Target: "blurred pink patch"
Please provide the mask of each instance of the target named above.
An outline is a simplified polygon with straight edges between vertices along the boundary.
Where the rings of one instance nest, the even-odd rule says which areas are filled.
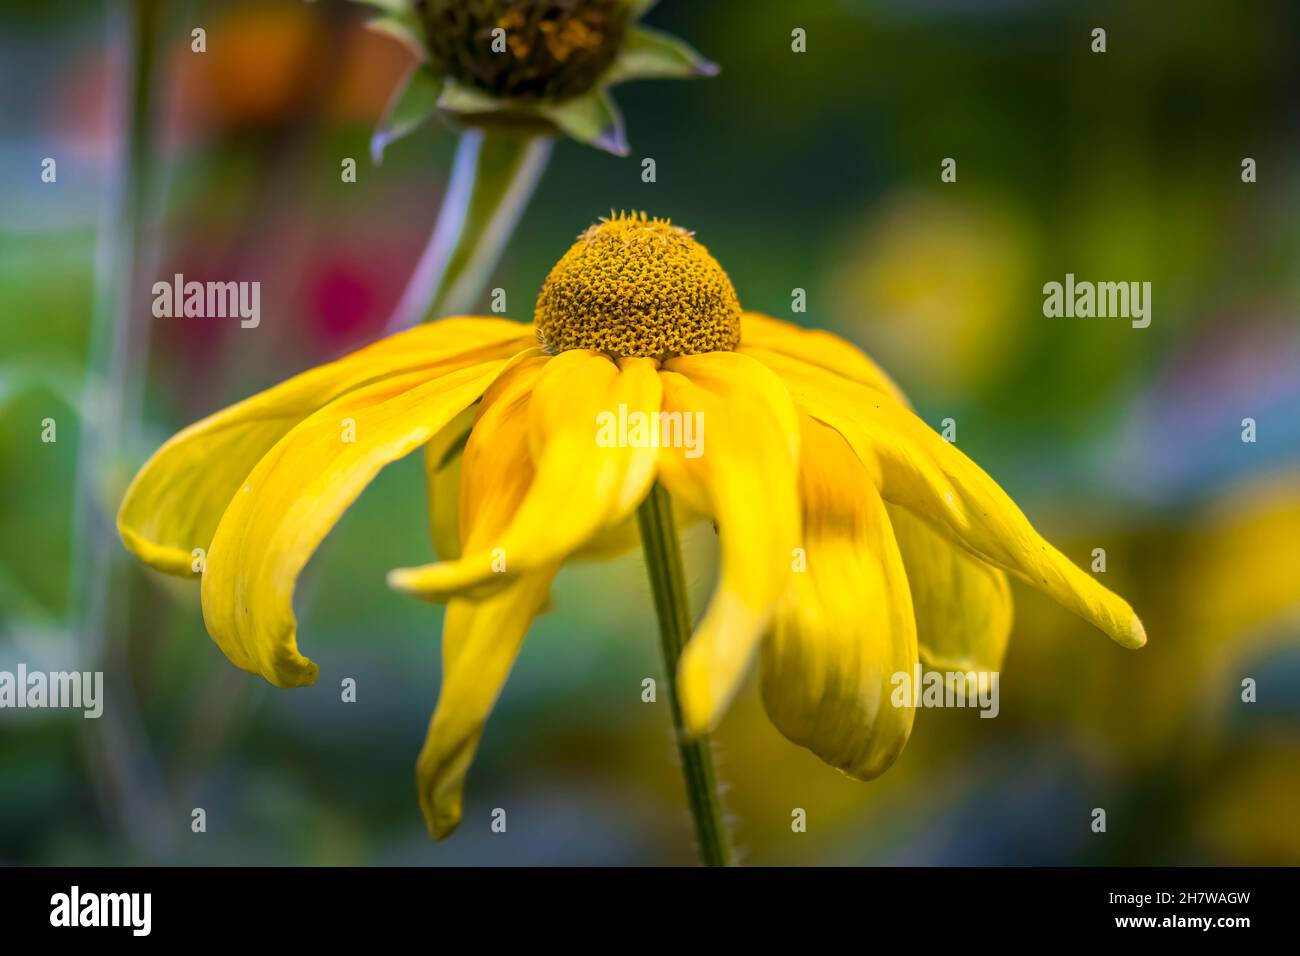
[[[326,351],[378,333],[384,317],[378,306],[381,296],[377,294],[377,277],[365,275],[364,268],[349,260],[337,259],[321,264],[308,290],[312,320],[318,334],[319,343]]]

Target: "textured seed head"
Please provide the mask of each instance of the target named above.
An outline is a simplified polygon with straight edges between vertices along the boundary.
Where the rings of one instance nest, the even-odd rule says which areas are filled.
[[[735,349],[740,337],[740,305],[728,275],[691,233],[666,221],[638,214],[614,216],[588,228],[552,269],[540,292],[533,321],[542,346],[551,353],[580,348],[598,349],[616,356],[660,357]]]
[[[561,100],[588,92],[617,55],[628,20],[626,0],[416,0],[433,65],[462,83],[498,97],[527,100],[546,99]],[[503,37],[505,50],[494,50],[494,37]]]

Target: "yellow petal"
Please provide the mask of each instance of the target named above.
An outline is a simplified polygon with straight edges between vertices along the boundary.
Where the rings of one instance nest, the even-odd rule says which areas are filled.
[[[428,490],[430,517],[430,532],[436,555],[442,560],[455,560],[461,553],[458,522],[458,508],[459,488],[462,478],[462,457],[456,454],[445,464],[440,467],[433,464],[435,457],[426,445],[426,482]]]
[[[660,455],[660,478],[670,493],[696,511],[714,517],[720,533],[721,575],[710,605],[682,655],[678,676],[683,714],[689,733],[700,734],[712,728],[726,709],[747,672],[776,605],[785,591],[799,537],[796,483],[799,425],[789,396],[779,380],[755,360],[735,353],[717,352],[671,359],[663,367],[664,411],[703,423],[701,454],[690,458],[688,448],[664,448]]]
[[[420,801],[431,834],[438,839],[450,834],[460,820],[463,782],[487,719],[533,618],[545,609],[549,587],[559,564],[553,564],[509,578],[500,574],[495,593],[450,599],[444,621],[442,689],[417,766]],[[482,548],[485,541],[496,540],[511,521],[533,481],[534,469],[529,449],[530,403],[533,391],[549,358],[541,355],[515,364],[495,381],[479,405],[474,426],[461,459],[461,485],[459,491],[459,536],[470,550]]]
[[[163,445],[140,470],[127,491],[118,514],[118,530],[127,548],[148,565],[168,573],[192,577],[195,548],[208,550],[222,513],[259,460],[294,426],[327,403],[357,387],[396,374],[427,368],[431,377],[454,368],[513,354],[533,342],[529,327],[497,319],[456,318],[431,323],[385,339],[334,362],[310,370],[214,414],[178,433]]]
[[[757,313],[747,312],[742,314],[741,351],[751,353],[761,360],[764,355],[774,354],[799,360],[866,386],[884,391],[905,403],[903,393],[886,372],[852,344],[832,333],[823,330],[807,329]]]
[[[482,549],[484,541],[497,538],[510,523],[532,483],[535,471],[528,445],[531,421],[530,408],[533,391],[551,359],[543,353],[518,364],[499,378],[484,396],[463,454],[458,519],[462,539],[470,550]]]
[[[452,832],[461,820],[463,782],[478,745],[487,718],[512,667],[529,625],[545,604],[557,563],[515,577],[495,594],[483,600],[454,599],[449,602],[444,623],[442,687],[417,764],[417,781],[421,807],[431,834],[439,840]]]
[[[457,560],[466,547],[472,552],[492,545],[512,520],[533,481],[534,471],[529,445],[531,393],[550,357],[539,352],[515,362],[496,379],[475,408],[473,425],[460,456],[434,476],[437,487],[431,486],[438,529],[434,542],[442,541],[437,554],[445,560]],[[479,587],[465,589],[461,596],[483,598],[508,585],[513,576],[498,573]],[[450,487],[452,470],[459,478],[456,488]],[[452,595],[424,594],[431,599],[444,599]]]
[[[458,514],[459,488],[461,477],[461,457],[479,409],[477,405],[466,409],[435,435],[424,448],[424,457],[431,537],[439,560],[452,560],[460,556],[460,545]]]
[[[564,558],[580,548],[607,525],[621,523],[645,495],[653,478],[657,449],[636,442],[606,441],[606,416],[657,415],[661,390],[654,363],[648,359],[620,359],[617,366],[599,352],[571,349],[549,360],[530,396],[528,443],[513,450],[521,458],[530,454],[536,469],[531,484],[507,526],[490,534],[476,530],[479,541],[467,544],[460,560],[391,572],[391,586],[433,599],[492,586],[503,575],[509,576]],[[474,444],[480,425],[469,440]],[[462,529],[467,524],[462,510]]]
[[[769,366],[777,370],[801,409],[842,433],[869,468],[886,501],[907,507],[952,541],[990,563],[1011,572],[1093,624],[1124,647],[1143,647],[1147,639],[1142,624],[1128,603],[1099,584],[1038,534],[1009,496],[973,462],[903,406],[879,393],[792,359],[768,360]]]
[[[828,763],[859,779],[869,779],[883,772],[901,752],[910,734],[914,713],[910,696],[898,707],[892,699],[897,673],[912,679],[917,662],[917,635],[906,575],[884,505],[864,467],[841,436],[828,427],[804,417],[799,478],[807,569],[794,572],[762,652],[762,683],[764,704],[772,721],[790,740],[811,750]]]
[[[889,505],[887,509],[909,582],[916,619],[919,656],[929,669],[945,672],[997,671],[1001,669],[1013,619],[1013,607],[1006,574],[945,539],[920,518],[901,506]]]
[[[389,378],[345,394],[299,423],[258,462],[226,510],[214,535],[201,590],[205,622],[212,637],[236,666],[259,673],[276,686],[298,686],[314,682],[317,666],[298,653],[292,597],[298,575],[319,543],[349,505],[382,467],[424,444],[463,409],[477,399],[506,363],[493,361],[462,368],[430,381],[427,370]],[[355,441],[343,441],[342,423],[350,418],[355,424]]]

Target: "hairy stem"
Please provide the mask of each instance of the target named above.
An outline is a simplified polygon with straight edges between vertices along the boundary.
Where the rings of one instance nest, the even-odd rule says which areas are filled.
[[[689,737],[685,731],[677,689],[678,662],[691,632],[691,621],[679,540],[673,518],[671,498],[661,485],[656,484],[638,510],[638,516],[644,555],[656,610],[666,671],[670,706],[688,797],[702,859],[706,866],[725,866],[730,864],[730,851],[709,743],[705,736]]]

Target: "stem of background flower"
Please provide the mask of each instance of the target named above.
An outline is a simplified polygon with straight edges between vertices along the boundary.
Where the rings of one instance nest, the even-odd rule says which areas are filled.
[[[154,110],[167,10],[164,0],[136,0],[107,6],[110,42],[126,49],[124,82],[111,104],[120,114],[121,140],[106,187],[107,201],[99,229],[89,347],[80,411],[74,515],[70,606],[83,669],[105,672],[104,714],[80,729],[96,795],[114,831],[122,833],[149,859],[158,860],[167,854],[172,830],[158,826],[159,819],[173,819],[135,705],[126,643],[129,588],[122,579],[122,553],[106,500],[124,449],[132,445],[142,397],[150,311],[140,306],[136,280],[155,265],[149,216],[158,192],[154,174]]]
[[[389,333],[413,326],[420,321],[447,315],[468,314],[473,310],[544,171],[552,151],[553,139],[535,133],[495,128],[469,128],[460,135],[451,176],[433,234],[388,324]]]
[[[730,849],[708,739],[703,736],[689,738],[685,731],[678,695],[677,678],[679,658],[691,632],[691,621],[680,547],[669,494],[656,483],[638,511],[642,544],[656,610],[666,670],[670,707],[690,805],[702,858],[705,866],[727,866],[730,862]]]

